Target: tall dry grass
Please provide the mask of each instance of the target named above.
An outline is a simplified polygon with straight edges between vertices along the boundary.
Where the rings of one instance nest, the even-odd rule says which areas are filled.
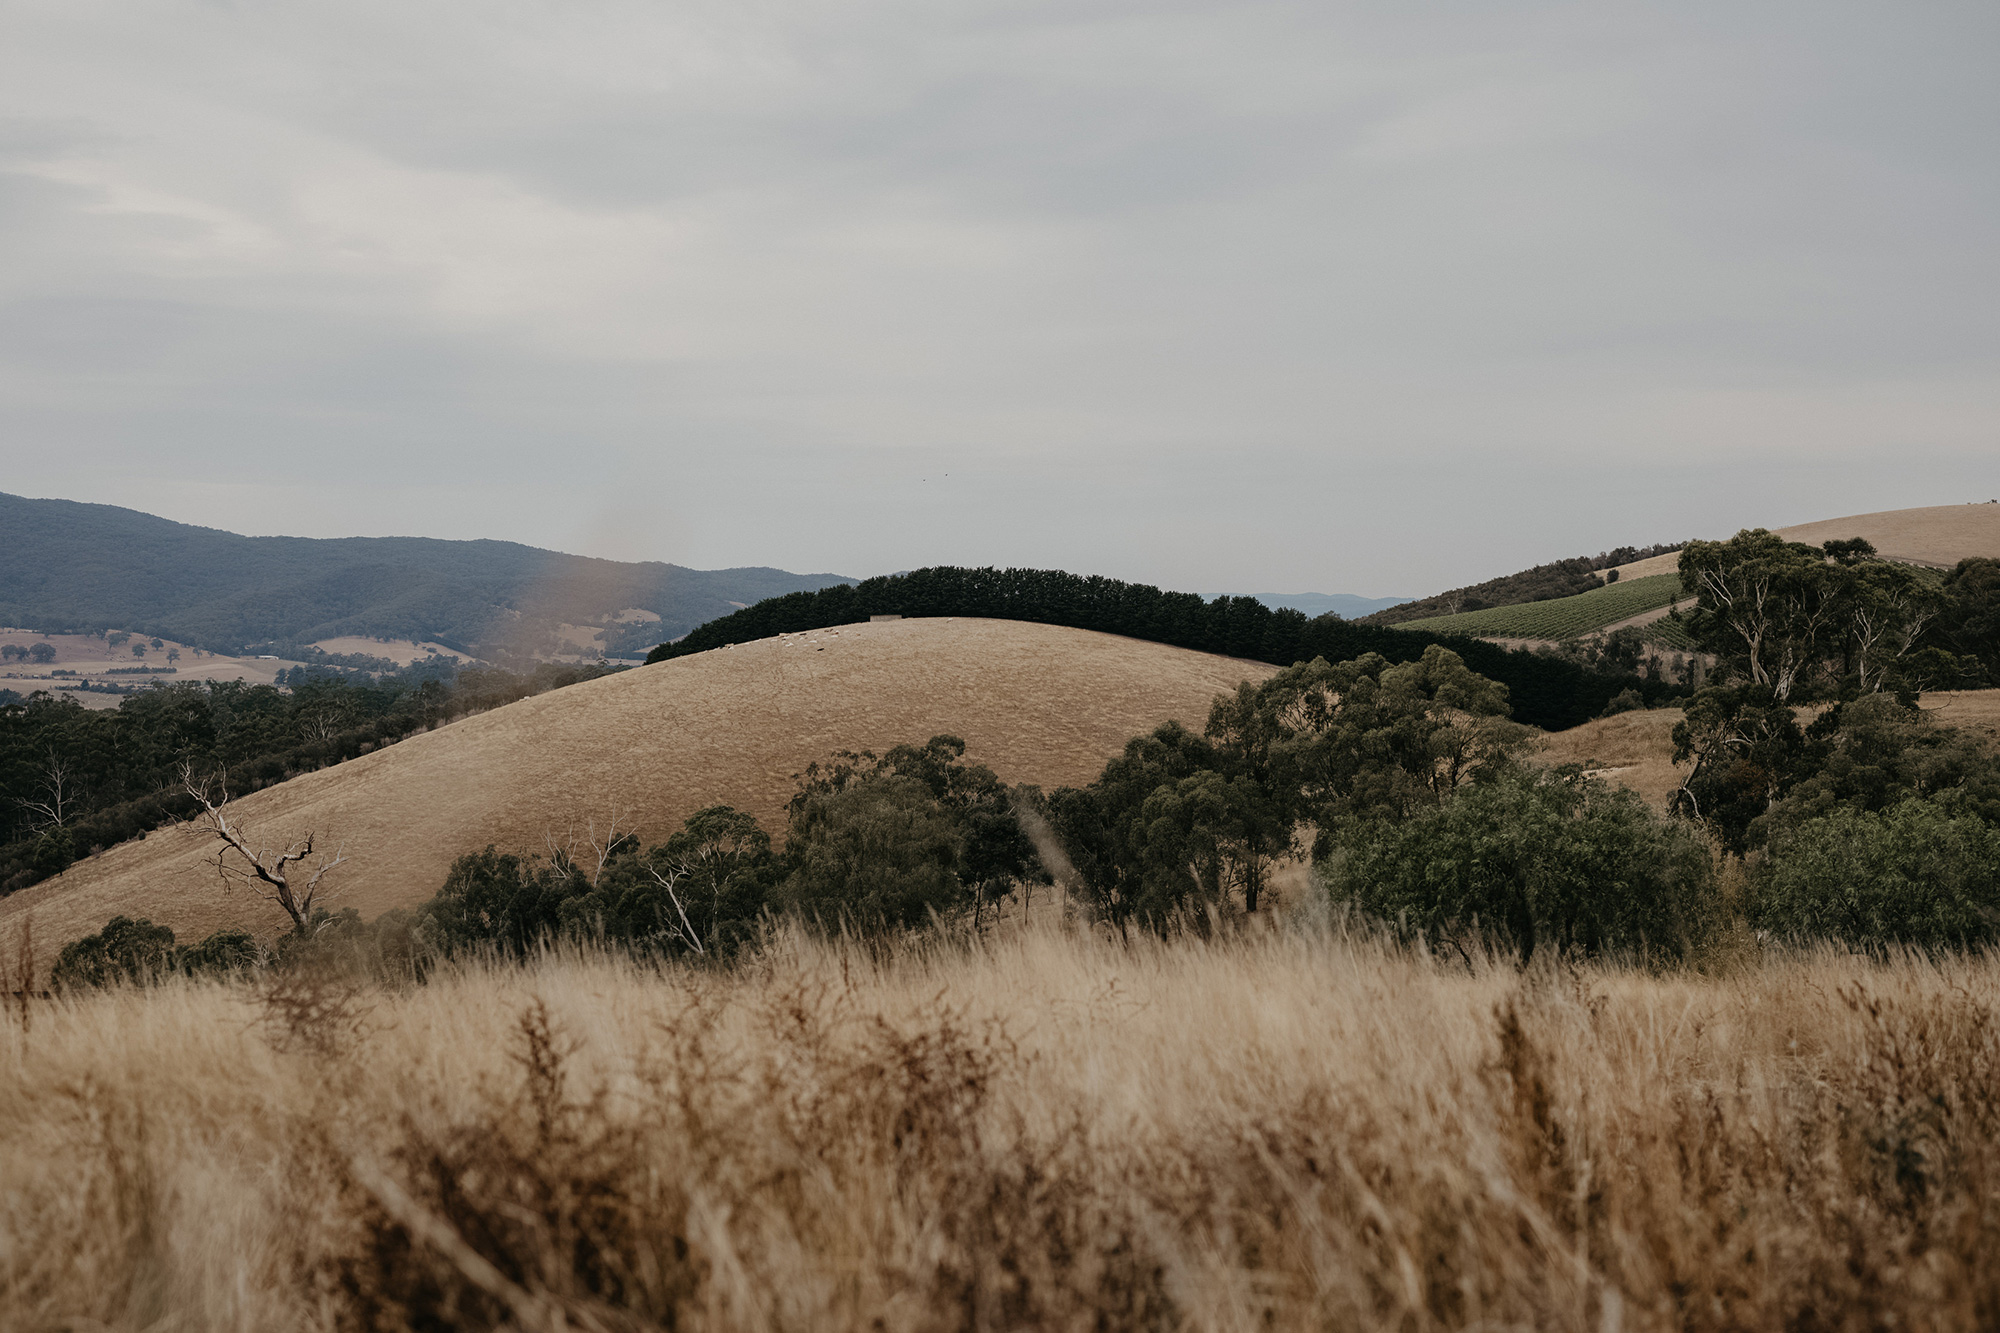
[[[48,1002],[11,1015],[0,1042],[0,1316],[8,1328],[231,1329],[1627,1328],[1991,1327],[2000,1320],[2000,967],[1988,959],[1865,961],[1830,955],[1767,961],[1715,978],[1618,970],[1453,966],[1333,932],[1126,946],[1038,927],[976,949],[935,945],[886,960],[793,938],[738,974],[657,973],[620,960],[565,954],[525,968],[469,968],[399,992],[293,980],[281,991],[189,983]]]

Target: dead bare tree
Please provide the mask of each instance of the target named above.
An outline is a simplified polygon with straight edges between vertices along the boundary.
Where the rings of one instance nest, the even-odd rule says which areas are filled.
[[[41,800],[16,797],[16,803],[26,811],[37,828],[61,828],[66,825],[71,807],[76,799],[75,783],[68,760],[52,748],[48,753],[45,765],[39,770]]]
[[[696,863],[686,858],[681,858],[668,864],[665,873],[655,865],[647,865],[648,874],[665,890],[679,918],[679,926],[666,922],[665,933],[669,938],[678,939],[694,953],[705,955],[706,950],[685,909],[677,890],[678,883],[694,871]]]
[[[622,814],[615,812],[610,815],[607,827],[600,836],[595,815],[588,817],[580,830],[574,816],[560,836],[552,827],[544,831],[544,844],[551,863],[561,868],[580,870],[595,888],[606,866],[634,837],[629,825],[621,830]]]
[[[279,851],[254,844],[248,830],[228,816],[229,796],[219,777],[210,781],[195,778],[191,765],[182,767],[183,788],[202,810],[190,821],[222,844],[212,861],[226,888],[240,885],[277,904],[288,914],[301,935],[309,929],[315,904],[326,876],[345,861],[344,849],[338,847],[330,854],[320,849],[318,835],[311,830]]]

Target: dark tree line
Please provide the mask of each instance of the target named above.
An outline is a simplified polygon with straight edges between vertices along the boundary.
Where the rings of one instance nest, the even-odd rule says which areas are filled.
[[[1593,667],[1551,655],[1504,649],[1475,639],[1400,630],[1328,616],[1311,619],[1292,609],[1273,610],[1251,597],[1204,598],[1116,580],[1047,570],[938,567],[773,598],[704,625],[685,638],[653,649],[649,663],[785,633],[862,622],[874,615],[985,617],[1064,625],[1284,666],[1313,660],[1346,661],[1373,653],[1392,663],[1420,660],[1431,645],[1450,647],[1473,670],[1508,687],[1514,719],[1554,731],[1598,717],[1620,692],[1637,688],[1649,704],[1678,695],[1678,687],[1608,667]]]

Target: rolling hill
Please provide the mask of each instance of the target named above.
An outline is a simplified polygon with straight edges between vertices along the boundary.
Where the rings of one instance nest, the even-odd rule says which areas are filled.
[[[1861,537],[1869,541],[1883,558],[1946,570],[1968,556],[2000,557],[2000,503],[1992,502],[1936,506],[1867,513],[1772,529],[1781,538],[1817,546],[1827,541]],[[1678,553],[1669,553],[1619,566],[1620,580],[1645,577],[1678,570]]]
[[[1250,595],[1271,609],[1294,609],[1312,618],[1326,614],[1335,614],[1348,619],[1357,619],[1398,606],[1412,599],[1404,597],[1370,598],[1352,594],[1295,593],[1261,593]]]
[[[546,834],[614,815],[646,840],[658,840],[697,808],[723,802],[749,811],[777,832],[795,772],[841,748],[885,748],[949,731],[968,741],[968,756],[1011,782],[1050,786],[1088,782],[1128,739],[1172,717],[1200,726],[1215,694],[1273,674],[1271,666],[1087,631],[1019,622],[937,618],[826,629],[743,644],[609,676],[480,714],[246,797],[237,806],[242,822],[267,843],[281,843],[312,828],[344,847],[350,862],[335,873],[346,891],[333,902],[368,915],[421,902],[438,890],[454,857],[488,844],[538,851]],[[199,835],[181,826],[112,848],[0,902],[0,940],[11,941],[26,920],[44,954],[124,913],[167,924],[188,940],[238,923],[269,939],[283,920],[276,907],[221,891]]]
[[[1561,640],[1629,624],[1647,624],[1653,640],[1685,650],[1694,646],[1683,632],[1659,619],[1681,594],[1677,549],[1589,573],[1588,580],[1617,579],[1571,595],[1527,598],[1451,614],[1410,615],[1414,608],[1453,605],[1484,589],[1528,583],[1532,571],[1394,608],[1396,628],[1506,640]],[[1942,570],[1969,556],[2000,557],[2000,504],[1969,504],[1889,511],[1819,521],[1773,530],[1784,538],[1817,546],[1829,540],[1863,537],[1885,558]]]
[[[231,654],[250,647],[352,638],[433,641],[475,657],[543,658],[562,655],[562,644],[634,657],[713,618],[768,597],[852,582],[843,576],[755,568],[703,571],[658,562],[626,563],[569,555],[508,542],[397,538],[252,537],[182,524],[123,508],[0,494],[0,531],[7,533],[7,558],[0,572],[0,623],[50,632],[128,630]]]

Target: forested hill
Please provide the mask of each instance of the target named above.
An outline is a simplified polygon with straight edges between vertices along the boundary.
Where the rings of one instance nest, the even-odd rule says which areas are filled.
[[[815,591],[788,594],[710,622],[680,641],[660,644],[646,660],[651,663],[784,633],[866,621],[875,615],[984,617],[1063,625],[1285,666],[1319,657],[1338,662],[1375,652],[1393,662],[1416,660],[1431,643],[1447,645],[1479,673],[1507,685],[1514,719],[1555,731],[1597,717],[1614,697],[1631,688],[1650,703],[1677,693],[1676,687],[1621,671],[1593,669],[1556,656],[1509,651],[1473,638],[1394,629],[1327,616],[1310,619],[1297,610],[1270,608],[1252,597],[1203,597],[1105,578],[1051,570],[933,567]]]
[[[847,583],[842,576],[755,568],[703,571],[658,562],[626,563],[574,556],[508,542],[401,538],[251,537],[174,522],[125,508],[0,494],[0,623],[53,633],[128,630],[225,652],[351,635],[439,642],[464,653],[490,658],[546,656],[558,652],[563,640],[596,638],[609,653],[634,652],[767,597]]]

